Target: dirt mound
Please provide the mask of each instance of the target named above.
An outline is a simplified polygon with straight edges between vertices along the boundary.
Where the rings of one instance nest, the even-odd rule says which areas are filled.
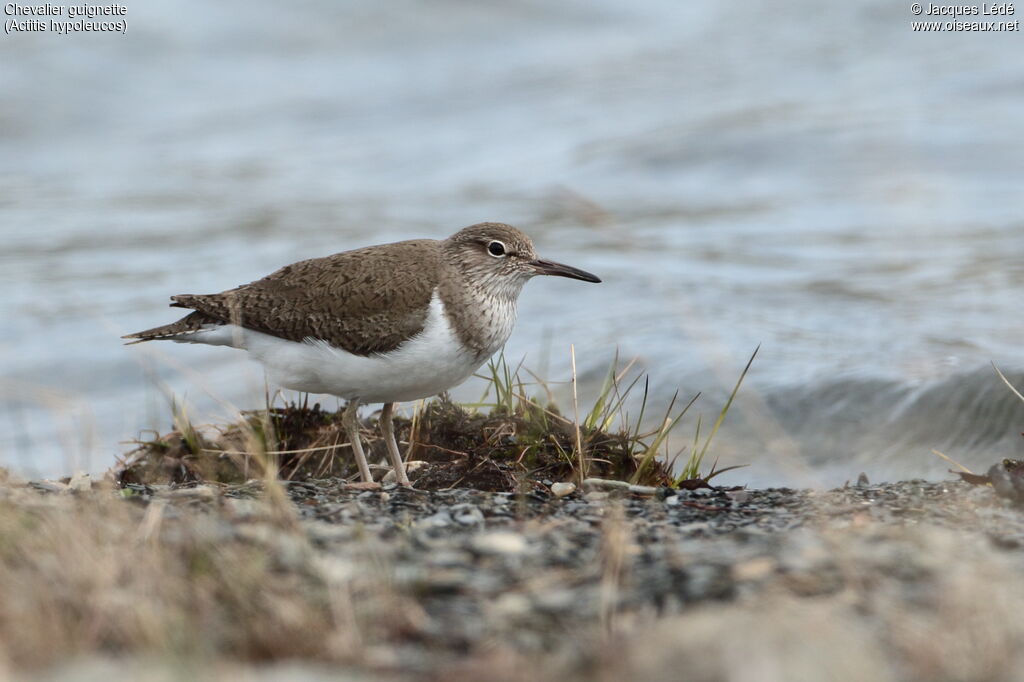
[[[285,480],[303,480],[330,477],[354,477],[357,473],[343,423],[343,410],[325,411],[318,405],[291,403],[283,407],[244,413],[241,421],[226,426],[198,428],[179,418],[176,429],[150,441],[142,441],[113,472],[118,484],[181,484],[201,481],[235,483],[267,475],[268,470]],[[408,446],[406,460],[426,462],[409,477],[418,489],[440,489],[458,486],[493,491],[511,491],[580,477],[575,424],[559,415],[556,410],[533,405],[514,411],[497,409],[487,413],[472,411],[443,398],[428,403],[412,418],[395,418],[396,437]],[[635,438],[628,432],[617,434],[581,426],[580,438],[586,475],[625,480],[635,476],[639,465]],[[376,414],[363,421],[361,433],[371,461],[387,461]],[[648,485],[666,485],[672,480],[663,462],[650,461],[636,481]],[[389,467],[379,466],[375,471],[382,477]]]

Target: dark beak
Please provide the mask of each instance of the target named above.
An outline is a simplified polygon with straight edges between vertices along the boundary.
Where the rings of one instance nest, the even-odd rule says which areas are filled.
[[[538,259],[530,262],[537,274],[560,276],[595,283],[600,283],[601,279],[590,273],[570,266],[547,260]]]

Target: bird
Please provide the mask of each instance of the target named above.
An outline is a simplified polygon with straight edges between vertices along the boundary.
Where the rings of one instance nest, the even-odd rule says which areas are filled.
[[[178,321],[124,336],[130,344],[161,340],[243,349],[265,368],[269,382],[301,392],[335,395],[348,401],[342,418],[362,481],[373,481],[359,437],[358,407],[363,404],[383,403],[379,425],[398,484],[411,488],[395,438],[393,422],[394,403],[418,400],[439,394],[465,381],[508,341],[516,321],[518,299],[525,283],[537,275],[558,276],[594,283],[602,281],[590,272],[539,257],[529,236],[509,224],[486,222],[465,227],[444,240],[417,239],[365,247],[286,265],[264,278],[215,294],[171,296],[171,307],[192,310]]]

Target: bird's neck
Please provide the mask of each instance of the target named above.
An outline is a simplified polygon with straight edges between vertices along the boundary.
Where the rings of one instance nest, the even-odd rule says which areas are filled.
[[[502,347],[512,332],[517,317],[517,303],[524,281],[517,282],[498,276],[481,276],[476,273],[467,273],[451,266],[439,282],[438,291],[448,319],[460,341],[482,361]]]

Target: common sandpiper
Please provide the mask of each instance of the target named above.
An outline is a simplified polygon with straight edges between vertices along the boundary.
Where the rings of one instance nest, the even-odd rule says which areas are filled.
[[[360,403],[384,403],[379,423],[398,484],[410,486],[392,427],[394,404],[433,396],[463,382],[507,342],[517,316],[517,301],[525,282],[537,275],[555,275],[596,283],[602,280],[587,271],[539,258],[530,237],[507,223],[482,223],[465,228],[444,240],[411,240],[362,248],[290,264],[257,281],[216,294],[171,296],[171,306],[193,310],[177,322],[122,337],[138,342],[159,340],[227,346],[246,350],[264,366],[272,383],[297,391],[329,394],[349,400],[343,420],[362,480],[373,481],[360,440],[357,410]]]

